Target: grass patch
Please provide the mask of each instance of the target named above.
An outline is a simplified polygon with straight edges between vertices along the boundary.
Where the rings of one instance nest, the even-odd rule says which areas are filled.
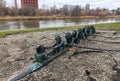
[[[117,23],[110,23],[100,24],[96,24],[94,25],[96,29],[109,30],[113,30],[120,31],[120,22],[115,22]]]
[[[21,30],[6,30],[0,31],[0,37],[5,37],[7,35],[17,34],[22,33],[33,32],[42,31],[55,30],[69,30],[74,29],[79,27],[79,28],[83,26],[70,26],[68,27],[62,27],[48,28],[34,28]]]
[[[42,29],[38,28],[36,28],[21,30],[8,30],[0,31],[0,37],[6,37],[4,36],[9,35],[21,33],[33,32],[42,31],[55,30],[71,30],[84,27],[86,25],[82,25],[78,26],[74,26],[62,27],[48,28],[40,28]],[[113,30],[120,31],[120,22],[116,22],[118,23],[110,23],[100,24],[96,24],[94,25],[96,29],[107,30]]]

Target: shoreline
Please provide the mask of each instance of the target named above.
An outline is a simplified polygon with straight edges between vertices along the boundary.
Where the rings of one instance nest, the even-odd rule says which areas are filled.
[[[84,27],[86,25],[81,25],[77,26],[73,26],[61,27],[45,28],[33,28],[29,29],[17,30],[3,30],[1,31],[0,29],[0,37],[4,37],[8,35],[10,35],[22,33],[26,33],[33,32],[44,31],[57,30],[71,30]],[[111,30],[120,31],[120,22],[115,22],[117,23],[110,23],[98,24],[94,24],[94,27],[99,30]]]
[[[67,16],[2,16],[4,17],[0,16],[0,21],[4,21],[15,20],[49,20],[62,19],[95,19],[108,18],[120,18],[120,15],[115,15],[117,16],[107,16],[103,17],[93,16],[78,16],[80,17],[74,16],[75,17]]]

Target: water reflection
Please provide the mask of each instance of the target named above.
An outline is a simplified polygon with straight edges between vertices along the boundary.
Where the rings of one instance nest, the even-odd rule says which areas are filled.
[[[36,28],[41,28],[56,27],[71,26],[80,25],[96,24],[103,23],[109,23],[116,22],[120,22],[120,19],[116,18],[118,19],[114,18],[110,18],[108,19],[72,19],[58,20],[32,20],[18,21],[0,21],[0,30],[8,30],[21,29]]]
[[[4,22],[0,23],[0,30],[8,30],[21,29],[25,29],[24,24],[23,26],[23,22],[20,22],[10,21],[8,22]]]
[[[39,21],[23,21],[23,24],[25,28],[38,28],[39,26]]]

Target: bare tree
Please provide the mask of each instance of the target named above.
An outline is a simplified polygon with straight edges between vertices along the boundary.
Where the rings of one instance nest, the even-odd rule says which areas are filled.
[[[116,15],[120,15],[120,8],[117,8],[116,13]]]
[[[5,6],[5,1],[4,0],[0,0],[0,15],[5,16],[6,14],[6,13],[5,10],[6,12],[5,8],[6,4]]]
[[[64,5],[63,8],[63,14],[66,16],[70,15],[69,14],[69,10],[68,5]]]
[[[6,4],[5,0],[0,0],[0,7],[5,7],[6,5]]]
[[[17,0],[13,1],[15,2],[15,15],[17,16],[18,15],[18,11]]]
[[[72,12],[72,16],[80,16],[81,8],[79,5],[76,5]]]
[[[115,15],[116,11],[117,10],[113,9],[111,11],[112,15]]]

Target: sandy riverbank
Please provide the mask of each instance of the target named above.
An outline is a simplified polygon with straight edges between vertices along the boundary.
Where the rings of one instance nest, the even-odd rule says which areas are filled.
[[[98,81],[113,81],[113,79],[116,74],[116,72],[112,70],[113,65],[114,67],[114,63],[113,59],[107,54],[112,54],[113,56],[117,61],[120,65],[120,53],[106,52],[96,53],[89,52],[91,53],[85,53],[79,54],[75,56],[70,59],[68,57],[69,52],[66,53],[52,62],[48,65],[40,70],[27,76],[21,80],[19,81],[89,81],[87,76],[85,75],[84,71],[87,69],[91,71],[91,77],[97,80]],[[35,47],[31,46],[27,43],[26,44],[25,39],[32,42],[34,44],[42,44],[47,45],[45,46],[51,45],[55,42],[51,40],[49,41],[46,39],[41,40],[42,37],[46,35],[47,36],[51,38],[54,38],[54,34],[56,33],[60,33],[63,37],[64,36],[63,32],[68,32],[64,30],[54,31],[56,30],[52,30],[50,31],[44,31],[28,33],[12,35],[9,35],[3,38],[0,38],[0,81],[7,81],[12,77],[21,71],[26,67],[31,64],[34,58],[35,51]],[[85,45],[91,47],[101,48],[108,49],[120,49],[120,44],[110,44],[98,42],[93,42],[81,41],[81,45]],[[101,31],[100,35],[107,36],[120,36],[120,32],[119,32],[115,35],[112,34],[116,31],[102,31],[101,29],[100,33]],[[113,39],[111,38],[97,37],[93,39],[100,40],[112,41],[116,41],[120,42],[120,38]],[[83,49],[78,49],[79,51],[83,51]],[[94,37],[90,37],[89,39],[93,38]]]

